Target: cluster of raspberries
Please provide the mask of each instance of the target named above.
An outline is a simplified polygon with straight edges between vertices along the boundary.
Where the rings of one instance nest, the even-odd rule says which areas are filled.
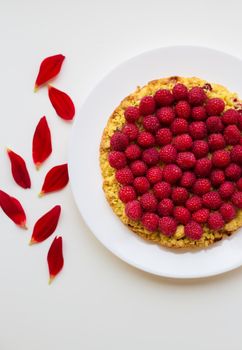
[[[202,87],[195,86],[188,91],[185,85],[177,83],[171,91],[167,89],[160,89],[152,96],[145,96],[140,101],[139,106],[130,106],[124,111],[126,122],[121,130],[115,131],[110,140],[110,150],[108,158],[110,166],[114,168],[116,179],[120,185],[119,198],[125,205],[125,213],[131,220],[142,223],[145,228],[151,232],[158,230],[163,234],[169,237],[175,233],[178,224],[184,225],[184,231],[186,236],[194,240],[199,240],[203,233],[203,224],[212,230],[220,230],[228,222],[235,218],[237,210],[242,208],[242,138],[241,134],[242,126],[242,113],[232,108],[224,111],[225,107],[224,101],[219,98],[208,98]]]

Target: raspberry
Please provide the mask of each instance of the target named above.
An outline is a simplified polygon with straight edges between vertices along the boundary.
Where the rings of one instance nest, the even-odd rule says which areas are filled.
[[[172,90],[174,98],[176,99],[174,100],[186,100],[188,97],[188,91],[187,87],[183,84],[179,83],[175,85]]]
[[[172,122],[171,126],[171,130],[174,135],[182,134],[187,132],[188,130],[188,124],[187,120],[181,118],[177,118]]]
[[[163,198],[159,204],[158,203],[157,211],[160,216],[161,217],[165,216],[169,216],[172,215],[173,211],[174,205],[171,199],[167,198]]]
[[[133,187],[131,186],[123,186],[119,191],[119,198],[123,203],[127,203],[128,202],[136,199],[136,193]]]
[[[126,158],[124,153],[123,152],[115,151],[111,151],[108,156],[108,159],[110,166],[116,169],[120,169],[124,167],[126,164]]]
[[[149,132],[145,131],[141,131],[139,134],[137,141],[140,146],[146,148],[154,146],[155,142],[155,139],[153,135]]]
[[[179,206],[174,209],[174,217],[178,223],[185,225],[186,224],[190,221],[191,215],[188,209],[184,207],[180,206]]]
[[[196,106],[192,108],[192,117],[193,119],[198,121],[205,120],[207,117],[205,108],[202,106]]]
[[[147,211],[142,217],[141,221],[143,225],[148,231],[153,232],[157,230],[159,222],[159,216],[153,213],[148,213]]]
[[[128,185],[133,183],[134,179],[132,171],[131,172],[130,168],[126,167],[127,168],[124,168],[117,170],[115,175],[116,179],[120,184],[124,185]]]
[[[225,141],[222,135],[217,133],[212,133],[214,134],[210,134],[208,138],[208,143],[210,151],[214,151],[219,149],[223,149],[225,146]]]
[[[186,206],[189,211],[191,212],[198,211],[202,206],[202,199],[199,197],[195,195],[195,196],[190,197],[186,202]]]
[[[170,90],[164,89],[160,89],[155,93],[154,98],[157,104],[161,106],[167,106],[172,104],[174,100],[174,98]]]
[[[206,124],[208,132],[213,133],[218,133],[223,131],[224,127],[220,117],[216,116],[211,116],[206,120]]]
[[[220,195],[223,199],[229,199],[231,197],[235,190],[235,187],[233,183],[229,181],[224,181],[226,182],[222,183],[218,191]]]
[[[174,138],[173,143],[177,150],[180,151],[184,151],[189,150],[192,146],[192,139],[190,135],[186,134],[181,134],[183,135],[179,135]]]
[[[150,168],[149,168],[147,172],[146,176],[148,180],[151,184],[154,184],[161,181],[162,179],[162,170],[159,166],[155,166]]]
[[[170,237],[171,236],[176,232],[177,226],[176,222],[172,217],[166,216],[159,219],[159,229],[163,235]]]
[[[160,126],[160,124],[158,118],[156,116],[150,115],[151,116],[147,116],[143,118],[143,123],[144,129],[153,133],[153,132],[157,132]]]
[[[237,124],[239,116],[239,113],[234,109],[229,109],[225,111],[221,118],[223,123],[226,125],[235,124]]]
[[[184,230],[185,236],[191,239],[192,240],[198,240],[202,237],[203,231],[202,227],[196,222],[192,220],[187,224],[186,223]]]
[[[180,101],[176,104],[175,109],[176,114],[179,118],[188,119],[191,113],[191,108],[188,102],[186,101]]]
[[[207,222],[209,215],[209,210],[205,208],[201,208],[203,209],[200,209],[193,213],[192,216],[193,220],[197,222],[198,223],[202,224]]]
[[[238,165],[234,163],[231,163],[225,170],[225,174],[228,179],[236,181],[241,177],[241,167]]]
[[[158,202],[156,198],[153,193],[146,193],[141,196],[140,201],[142,207],[145,211],[154,212],[155,212],[157,208]]]
[[[230,162],[230,153],[226,150],[217,150],[212,154],[212,158],[211,159],[214,166],[219,168],[223,168],[227,166]]]
[[[175,115],[174,111],[172,107],[163,107],[159,109],[158,110],[156,114],[157,117],[162,124],[169,125],[172,123],[175,117]]]
[[[147,168],[146,164],[142,161],[141,160],[137,160],[137,161],[132,162],[130,165],[131,170],[134,176],[141,176],[146,174]]]
[[[160,159],[158,150],[155,148],[147,148],[143,153],[142,158],[144,162],[148,165],[155,165],[159,162],[159,158]]]
[[[191,152],[179,152],[177,158],[177,162],[178,166],[182,169],[188,169],[192,168],[195,164],[196,163],[196,159],[193,153]]]
[[[204,91],[201,87],[194,87],[189,91],[188,95],[188,99],[190,104],[195,106],[196,105],[201,105],[205,102],[206,98],[206,95]]]
[[[196,178],[194,174],[194,173],[187,171],[188,172],[184,172],[182,176],[180,181],[180,185],[183,187],[189,188],[192,187],[196,180]]]
[[[242,166],[242,145],[235,145],[232,149],[230,153],[231,159],[234,162],[238,164],[241,164]]]
[[[189,126],[189,132],[191,136],[194,140],[202,139],[206,137],[207,133],[206,124],[204,122],[200,121],[194,121],[196,122],[192,122]]]
[[[206,104],[206,111],[208,115],[213,116],[219,115],[223,112],[225,105],[224,101],[222,99],[218,98],[212,98],[208,100]]]
[[[224,225],[225,223],[222,216],[219,212],[211,212],[208,219],[208,227],[213,230],[217,230],[221,229]]]
[[[168,182],[169,183],[173,184],[178,180],[180,179],[182,175],[182,171],[181,170],[177,165],[173,164],[167,164],[169,165],[165,165],[163,169],[163,176],[164,180]]]
[[[212,186],[216,187],[222,184],[225,180],[225,175],[223,171],[221,170],[213,170],[211,173],[210,178]]]
[[[236,185],[239,191],[242,191],[242,178],[241,178],[237,181]]]
[[[194,140],[192,151],[197,159],[205,157],[208,153],[209,149],[208,144],[206,141],[202,140],[196,140],[195,142]]]
[[[157,144],[162,146],[163,145],[169,144],[172,140],[172,135],[171,131],[167,128],[162,128],[158,130],[156,134],[156,140]]]
[[[189,196],[189,194],[187,190],[185,188],[181,187],[174,187],[172,191],[172,199],[175,204],[181,204],[185,203]]]
[[[240,131],[236,125],[230,125],[226,127],[224,131],[224,138],[226,142],[227,145],[236,145],[240,140]]]
[[[217,209],[221,206],[222,202],[222,200],[218,192],[214,191],[210,191],[202,196],[202,199],[204,206],[210,209]]]
[[[171,193],[171,185],[169,183],[162,181],[154,185],[153,190],[155,197],[160,200],[169,197]]]
[[[177,152],[174,146],[172,145],[166,145],[160,149],[160,159],[163,163],[167,164],[175,162],[177,156]]]
[[[128,218],[132,220],[137,221],[141,219],[142,215],[142,210],[140,202],[138,200],[135,200],[128,202],[125,207],[125,212]]]
[[[236,214],[236,211],[233,205],[229,203],[224,203],[220,208],[220,212],[225,222],[229,222],[230,221],[234,218],[235,218]]]
[[[242,192],[236,191],[232,196],[232,202],[237,208],[241,209],[242,207]]]
[[[199,177],[206,177],[210,174],[212,166],[212,163],[210,159],[205,157],[205,158],[198,159],[195,166],[195,174]]]
[[[124,151],[127,147],[129,143],[129,141],[128,136],[119,131],[116,131],[112,136],[110,140],[110,145],[112,150],[115,151]]]
[[[198,195],[202,195],[210,191],[211,185],[210,181],[206,178],[200,178],[202,179],[198,179],[193,186],[193,193]]]
[[[139,108],[138,107],[130,106],[128,107],[127,107],[124,113],[125,119],[126,117],[127,122],[131,123],[135,123],[139,118],[140,116],[139,112]]]
[[[147,192],[150,188],[150,186],[149,182],[146,177],[140,176],[141,177],[136,177],[134,180],[133,185],[138,194],[142,194]]]
[[[139,107],[139,111],[141,115],[146,115],[153,114],[155,112],[155,108],[156,106],[154,98],[151,96],[145,96],[141,99]]]
[[[131,123],[127,123],[123,126],[122,131],[123,133],[128,136],[129,140],[132,141],[136,140],[139,134],[139,130],[137,126],[137,125]]]
[[[140,158],[141,154],[142,154],[141,150],[139,146],[135,144],[132,144],[128,146],[125,152],[126,157],[130,160],[135,160],[139,158]]]

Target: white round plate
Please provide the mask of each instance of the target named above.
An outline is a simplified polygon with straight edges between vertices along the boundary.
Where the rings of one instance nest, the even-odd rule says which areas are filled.
[[[104,196],[102,189],[102,180],[99,165],[99,146],[103,130],[111,113],[124,97],[133,92],[138,85],[142,86],[151,80],[175,75],[188,77],[195,76],[224,85],[231,91],[235,91],[242,97],[242,86],[241,82],[242,70],[242,61],[225,53],[206,48],[186,46],[177,46],[175,47],[166,47],[143,53],[121,64],[105,76],[92,91],[82,106],[73,126],[69,154],[69,170],[72,189],[78,207],[84,220],[98,240],[119,258],[138,268],[153,274],[175,278],[196,278],[219,274],[234,269],[242,264],[242,235],[239,231],[231,237],[219,242],[210,248],[192,251],[176,251],[163,248],[157,245],[148,243],[131,232],[116,216],[112,211]]]

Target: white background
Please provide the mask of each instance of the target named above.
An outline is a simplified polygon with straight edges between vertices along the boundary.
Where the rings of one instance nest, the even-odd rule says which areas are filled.
[[[52,166],[67,161],[68,138],[71,126],[59,119],[50,105],[45,88],[34,94],[33,87],[39,64],[44,57],[60,52],[66,56],[61,74],[53,85],[69,93],[72,97],[78,110],[88,93],[100,78],[114,66],[124,60],[146,50],[161,46],[180,44],[194,44],[212,47],[242,57],[241,34],[241,1],[159,1],[125,0],[118,2],[109,0],[101,1],[29,1],[0,1],[0,121],[0,188],[20,199],[27,211],[29,231],[25,232],[17,228],[4,214],[0,214],[0,350],[65,350],[154,349],[241,350],[242,292],[242,268],[221,276],[201,280],[179,281],[156,277],[137,270],[124,263],[107,251],[92,235],[83,222],[75,206],[70,189],[39,199],[37,195],[46,172]],[[65,267],[57,279],[49,287],[46,255],[52,238],[37,246],[29,247],[28,243],[35,220],[55,204],[61,204],[63,210],[61,220],[56,233],[63,236],[64,244]],[[31,160],[31,143],[35,126],[42,115],[46,115],[52,132],[53,140],[53,154],[40,171],[36,172]],[[32,190],[22,190],[12,180],[5,150],[6,145],[21,154],[26,160],[32,179]]]

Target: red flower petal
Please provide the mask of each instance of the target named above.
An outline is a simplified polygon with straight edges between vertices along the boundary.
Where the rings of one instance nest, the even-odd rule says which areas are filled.
[[[55,237],[55,238],[52,243],[48,252],[47,259],[49,271],[49,283],[51,283],[56,276],[61,270],[63,268],[64,262],[63,256],[62,241],[62,237]]]
[[[60,54],[48,57],[43,60],[40,66],[38,75],[36,79],[35,86],[35,92],[42,85],[49,81],[51,79],[55,77],[60,71],[63,62],[65,58],[66,57],[61,54]]]
[[[23,188],[26,189],[31,187],[31,182],[29,174],[27,169],[26,164],[23,158],[8,148],[7,151],[11,164],[11,169],[13,177],[16,183]]]
[[[41,166],[44,161],[48,158],[52,151],[51,133],[45,116],[43,116],[40,120],[35,130],[33,138],[32,147],[32,157],[37,169]]]
[[[50,169],[45,178],[41,191],[39,195],[41,196],[45,194],[63,189],[67,184],[69,180],[68,169],[67,164],[63,164],[54,167]]]
[[[22,228],[27,229],[26,224],[26,215],[24,210],[22,206],[19,201],[15,198],[10,196],[5,192],[1,190],[0,191],[0,205],[2,209],[5,213],[14,223]]]
[[[40,218],[37,221],[34,226],[34,227],[30,243],[30,245],[32,244],[39,243],[43,241],[49,237],[55,230],[57,226],[59,219],[61,211],[61,207],[62,206],[58,205],[54,207]]]
[[[72,120],[75,114],[75,107],[70,97],[65,93],[51,86],[49,86],[48,90],[49,98],[58,116],[59,116],[63,119],[68,120]]]

